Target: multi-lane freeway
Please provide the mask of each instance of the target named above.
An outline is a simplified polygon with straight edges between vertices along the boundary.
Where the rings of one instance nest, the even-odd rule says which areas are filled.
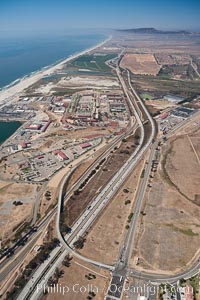
[[[14,246],[14,250],[13,256],[3,257],[0,263],[1,270],[0,275],[0,282],[2,282],[10,272],[16,268],[23,260],[26,255],[31,249],[42,232],[44,232],[45,227],[49,224],[50,221],[54,218],[57,211],[57,204],[37,225],[37,231],[34,232],[29,236],[24,245],[19,244],[19,245]],[[104,150],[102,154],[93,162],[76,182],[67,192],[66,199],[73,193],[88,176],[91,172],[99,163],[102,159],[106,158],[109,154],[120,141],[124,138],[130,135],[132,131],[136,130],[136,126],[135,122],[131,120],[126,132],[122,136],[116,137],[111,141],[109,145],[105,145],[102,149]],[[80,162],[80,163],[76,164],[73,170],[77,168],[85,159]],[[66,179],[70,177],[68,176],[73,172],[67,173]]]
[[[127,265],[128,265],[131,257],[133,245],[133,242],[135,234],[137,220],[140,214],[142,203],[142,202],[146,188],[149,175],[151,167],[151,162],[153,158],[154,154],[154,150],[158,146],[154,142],[148,161],[148,165],[146,169],[145,170],[144,177],[138,190],[137,196],[135,202],[134,208],[133,215],[127,235],[123,243],[122,249],[120,253],[120,257],[119,262],[118,269],[122,269]],[[130,74],[128,70],[127,69],[129,87],[131,90],[135,98],[140,104],[149,121],[151,125],[151,133],[146,144],[143,148],[141,152],[141,156],[145,153],[152,143],[155,137],[156,131],[155,124],[153,119],[146,108],[134,89],[133,89],[130,78]]]
[[[118,65],[115,70],[125,94],[129,107],[134,115],[140,130],[140,141],[138,146],[134,152],[110,181],[91,202],[87,208],[82,213],[73,225],[69,234],[63,236],[60,231],[60,214],[63,201],[68,199],[74,191],[85,179],[93,168],[105,157],[109,154],[111,148],[122,140],[122,138],[137,128],[135,124],[129,128],[123,136],[116,138],[110,147],[102,154],[73,186],[63,198],[63,191],[66,183],[70,175],[75,169],[75,167],[69,172],[63,180],[60,187],[58,206],[54,209],[57,210],[57,217],[56,226],[58,237],[61,243],[57,248],[52,251],[48,260],[36,271],[31,279],[19,295],[18,299],[38,299],[43,291],[42,288],[38,291],[36,287],[37,285],[41,286],[47,283],[48,279],[54,272],[56,267],[60,265],[66,254],[70,251],[76,257],[88,263],[94,264],[99,267],[109,269],[112,273],[112,278],[110,284],[117,282],[122,288],[125,283],[125,278],[128,276],[159,282],[173,282],[182,277],[189,277],[199,271],[199,260],[186,271],[176,275],[166,275],[146,273],[137,271],[129,268],[129,264],[134,244],[136,228],[142,205],[142,203],[147,186],[152,163],[159,140],[155,140],[156,130],[155,123],[145,106],[133,87],[131,83],[130,73],[126,70],[122,73]],[[141,180],[137,192],[132,219],[121,249],[118,261],[115,265],[107,265],[100,262],[92,260],[77,253],[74,248],[74,242],[76,241],[88,231],[98,216],[106,207],[137,164],[143,157],[144,157],[144,153],[148,154],[148,160],[145,169],[144,176]],[[150,133],[146,134],[143,122],[148,119],[151,129]],[[113,299],[113,295],[116,299],[122,298],[122,292],[112,295],[108,291],[107,299]],[[182,125],[179,125],[175,130]]]
[[[144,112],[148,118],[152,125],[153,130],[146,144],[144,146],[145,133],[143,123],[141,119],[144,117],[141,111],[138,111],[138,104],[137,109],[133,103],[133,99],[131,99],[129,89],[127,87],[119,69],[117,67],[116,72],[125,94],[128,102],[128,105],[131,109],[134,114],[138,124],[140,128],[141,134],[140,141],[139,145],[132,155],[101,192],[91,203],[89,207],[82,214],[73,226],[71,233],[63,237],[60,231],[60,220],[59,216],[62,204],[63,198],[63,190],[65,183],[68,179],[68,174],[63,181],[60,189],[58,205],[58,214],[56,226],[57,228],[57,233],[63,247],[61,250],[62,251],[66,250],[72,252],[73,256],[83,260],[83,261],[91,263],[97,266],[106,268],[112,271],[117,269],[116,266],[106,265],[101,263],[82,256],[74,251],[73,246],[74,242],[86,232],[91,226],[96,218],[107,205],[114,195],[118,190],[122,184],[126,179],[140,159],[141,159],[151,143],[154,137],[155,133],[155,125],[144,105],[141,103]],[[55,268],[55,264],[58,265],[56,262],[52,267],[50,273],[52,274]],[[47,281],[48,277],[43,276],[42,282]],[[129,245],[126,249],[130,249]],[[38,283],[38,279],[34,281]],[[135,93],[134,89],[132,92]],[[129,244],[132,242],[130,240]],[[19,295],[22,297],[22,294]]]
[[[144,179],[142,187],[137,195],[137,199],[135,201],[133,216],[130,225],[128,232],[123,242],[121,250],[119,256],[119,258],[115,266],[115,270],[114,270],[108,290],[106,299],[117,299],[121,299],[123,287],[125,283],[125,279],[127,275],[127,269],[131,256],[133,247],[133,243],[136,229],[137,221],[140,214],[141,206],[142,206],[143,194],[146,189],[147,182]],[[142,119],[148,120],[151,125],[151,134],[147,137],[147,141],[142,146],[141,150],[136,158],[137,163],[141,159],[148,149],[154,140],[156,132],[155,124],[153,119],[146,108],[142,101],[133,88],[131,83],[129,71],[127,69],[128,84],[127,88],[126,83],[118,66],[116,70],[117,75],[127,97],[131,103],[131,106],[134,106],[134,111],[137,116],[136,119],[142,128],[143,140],[144,143],[145,132],[143,124]],[[111,293],[110,289],[114,282],[120,280],[121,277],[121,288],[119,293],[119,288],[116,293]],[[130,95],[130,89],[132,93],[132,98]],[[138,105],[137,101],[140,104],[141,110]],[[148,177],[147,172],[146,172],[145,177]],[[149,156],[149,161],[151,158]]]
[[[126,276],[132,276],[135,278],[143,279],[148,282],[149,280],[156,281],[156,283],[169,282],[175,282],[183,277],[188,278],[195,275],[199,273],[200,267],[200,261],[198,258],[191,267],[187,270],[176,275],[165,275],[140,272],[136,271],[133,269],[131,270],[128,268],[132,253],[137,225],[137,222],[140,215],[142,205],[142,201],[144,197],[150,174],[151,170],[152,162],[154,158],[156,149],[160,140],[163,138],[154,141],[155,137],[155,125],[154,121],[144,105],[142,101],[132,86],[129,71],[127,71],[128,75],[128,82],[129,86],[137,102],[139,102],[142,108],[151,124],[152,131],[147,144],[142,148],[147,150],[150,146],[152,144],[147,163],[145,169],[144,176],[141,180],[137,192],[134,208],[133,215],[128,232],[123,242],[121,250],[119,256],[118,262],[115,267],[106,298],[107,300],[121,298],[123,294],[118,292],[111,293],[110,288],[113,284],[121,278],[121,289],[122,291]],[[172,134],[191,119],[188,119],[183,122],[175,127],[166,137],[168,137]],[[118,69],[118,75],[120,78],[120,73]],[[121,82],[124,79],[120,79]]]
[[[80,256],[74,251],[72,246],[75,240],[77,240],[80,236],[84,234],[92,224],[96,218],[100,213],[106,206],[111,199],[118,190],[129,174],[130,174],[140,158],[141,158],[146,149],[141,149],[144,141],[144,127],[139,115],[134,106],[127,91],[125,83],[120,75],[119,69],[116,70],[119,74],[119,79],[121,83],[125,93],[127,97],[128,103],[132,110],[139,125],[141,132],[140,142],[138,146],[134,152],[131,156],[118,172],[109,183],[101,192],[92,202],[89,210],[84,211],[72,228],[72,233],[64,238],[62,236],[60,232],[59,223],[59,216],[57,219],[57,228],[58,236],[63,246],[69,251],[73,252],[73,255],[78,257],[87,262],[90,262],[98,266],[104,267],[113,270],[113,266],[104,265],[100,262],[96,262],[84,257]],[[59,196],[59,200],[58,211],[60,213],[61,202],[63,199],[63,188],[68,178],[69,173],[63,181],[61,185]],[[25,294],[29,293],[26,288],[20,295],[21,298],[23,293],[23,299],[25,299]],[[76,187],[80,185],[80,181],[74,185]],[[70,191],[69,191],[66,198],[71,195]],[[81,180],[84,181],[84,175]],[[123,137],[120,137],[120,141]],[[38,282],[38,278],[35,282]],[[63,249],[60,251],[64,251]]]

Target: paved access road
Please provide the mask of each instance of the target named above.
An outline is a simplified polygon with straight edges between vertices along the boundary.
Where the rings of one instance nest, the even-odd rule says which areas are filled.
[[[4,259],[0,264],[1,269],[0,276],[0,283],[7,277],[9,273],[17,267],[23,260],[26,255],[31,249],[34,245],[39,236],[44,230],[48,223],[55,217],[57,210],[57,204],[48,214],[48,215],[44,217],[37,227],[37,232],[33,232],[33,233],[28,239],[28,240],[24,246],[19,246],[15,251],[14,255],[10,257]],[[104,146],[105,151],[94,161],[84,173],[70,189],[67,194],[66,198],[70,196],[79,186],[85,179],[89,174],[99,163],[102,159],[106,157],[115,146],[124,138],[131,134],[132,131],[137,129],[135,123],[131,120],[130,124],[126,132],[122,136],[114,138],[114,140],[110,142],[110,144]],[[83,161],[75,165],[73,169],[74,171]],[[66,175],[66,181],[72,172],[72,170]]]
[[[136,271],[128,269],[128,264],[132,250],[132,247],[134,236],[137,220],[141,209],[142,201],[148,180],[148,175],[151,168],[151,162],[153,158],[157,143],[154,143],[152,147],[143,180],[140,185],[136,203],[136,212],[135,216],[132,220],[130,229],[125,241],[119,262],[115,267],[115,271],[113,266],[105,265],[100,262],[93,261],[78,254],[73,250],[73,243],[89,228],[100,213],[106,206],[107,204],[133,169],[136,164],[147,150],[148,150],[154,138],[155,128],[154,122],[152,122],[152,133],[146,144],[143,145],[144,135],[144,130],[141,117],[136,110],[130,98],[128,89],[120,73],[119,69],[116,70],[128,100],[135,114],[135,116],[141,129],[141,135],[140,144],[137,150],[122,167],[110,182],[92,202],[89,209],[85,210],[72,228],[72,233],[64,238],[60,235],[59,225],[59,216],[57,219],[57,231],[62,244],[52,258],[52,262],[47,262],[41,274],[35,273],[31,283],[33,289],[30,295],[30,290],[24,289],[19,299],[38,299],[39,295],[35,288],[37,284],[46,283],[48,279],[54,272],[56,267],[60,265],[61,260],[68,251],[72,252],[74,256],[98,266],[108,268],[113,271],[113,275],[111,283],[114,281],[121,281],[121,285],[123,285],[125,281],[125,277],[129,274],[135,276],[132,272]],[[136,93],[134,89],[131,89],[134,96],[143,108],[143,109],[148,117],[148,112],[141,100]],[[64,184],[64,180],[60,188],[59,203],[62,201],[62,192]],[[122,293],[115,295],[115,299],[121,299]],[[58,205],[58,213],[60,211]],[[130,83],[130,76],[129,78],[129,85]],[[121,275],[122,272],[125,275]],[[108,297],[112,297],[110,294]]]
[[[66,235],[67,243],[63,238],[60,233],[59,224],[59,218],[57,218],[57,225],[58,235],[61,241],[65,248],[62,246],[55,251],[49,260],[43,264],[43,270],[35,273],[31,281],[28,283],[20,294],[19,299],[27,299],[30,295],[35,295],[35,289],[36,285],[42,282],[47,282],[49,275],[54,273],[56,267],[60,265],[60,257],[63,257],[63,253],[72,252],[76,256],[87,262],[91,262],[100,267],[109,268],[107,269],[113,270],[113,266],[108,266],[99,262],[95,262],[83,257],[78,254],[73,252],[73,243],[77,240],[79,236],[83,235],[87,229],[88,229],[105,206],[108,200],[110,200],[116,191],[117,190],[112,189],[112,185],[115,183],[117,187],[120,187],[121,183],[125,178],[124,170],[130,165],[128,161],[125,166],[122,167],[120,175],[118,174],[112,179],[112,183],[109,183],[104,191],[103,196],[100,193],[94,200],[91,204],[90,210],[86,209],[80,217],[76,222],[72,228],[72,234],[67,236]],[[91,170],[100,162],[102,158],[109,154],[110,150],[110,146],[109,149],[104,152],[87,171],[73,186],[68,192],[66,196],[67,199],[71,194],[80,184],[88,175]],[[63,191],[65,183],[68,179],[70,175],[74,170],[73,168],[70,173],[65,177],[60,187],[59,200],[58,204],[58,208],[59,216],[60,212],[61,204],[63,200]],[[113,147],[118,143],[126,136],[130,134],[132,130],[137,128],[134,123],[125,134],[120,137],[116,139],[112,146]],[[135,151],[134,156],[136,155],[140,148],[140,144]],[[33,289],[30,292],[30,283]],[[122,173],[123,177],[118,180]],[[108,197],[104,197],[106,192],[107,196]],[[52,264],[52,260],[55,262]],[[38,293],[36,297],[39,297]],[[144,141],[142,139],[141,143]]]
[[[128,271],[128,275],[133,277],[136,278],[142,279],[149,280],[152,282],[159,283],[172,283],[176,282],[182,278],[186,279],[196,275],[200,273],[200,258],[198,258],[190,268],[175,275],[165,274],[167,275],[160,274],[156,274],[142,271],[142,272],[136,271],[138,270],[130,269]]]
[[[141,211],[142,203],[144,197],[150,174],[151,170],[152,162],[154,158],[156,149],[158,145],[159,139],[154,143],[155,131],[155,125],[153,120],[140,98],[137,94],[135,90],[132,86],[130,78],[130,74],[128,71],[128,80],[129,86],[132,91],[134,96],[140,104],[147,116],[151,124],[152,130],[151,135],[147,144],[147,149],[153,142],[151,149],[146,167],[145,166],[144,178],[142,178],[140,183],[135,201],[133,215],[127,235],[123,243],[120,253],[118,262],[113,273],[113,276],[110,284],[112,284],[113,278],[117,276],[132,276],[136,278],[148,280],[156,280],[156,282],[174,282],[183,277],[191,277],[199,272],[199,261],[196,261],[194,265],[188,270],[179,274],[172,276],[169,275],[163,276],[159,274],[144,273],[144,272],[141,273],[134,270],[135,269],[129,270],[128,268],[134,244],[134,240],[136,231],[137,221]],[[166,137],[168,137],[174,133],[178,129],[182,126],[186,124],[189,120],[185,120],[182,124],[180,124],[173,129]],[[106,300],[107,298],[108,300],[110,296],[108,292]],[[122,296],[122,294],[117,297],[119,300]],[[120,71],[117,76],[121,76]],[[121,82],[124,79],[120,79]]]

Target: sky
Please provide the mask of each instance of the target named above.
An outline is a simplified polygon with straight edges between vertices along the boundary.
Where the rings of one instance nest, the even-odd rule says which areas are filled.
[[[173,29],[200,30],[200,21],[199,17],[200,9],[200,0],[108,0],[0,0],[0,31],[25,31],[54,30],[78,28],[127,28],[150,27],[154,27],[158,29]]]

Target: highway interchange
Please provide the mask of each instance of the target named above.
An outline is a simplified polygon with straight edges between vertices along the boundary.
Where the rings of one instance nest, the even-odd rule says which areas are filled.
[[[158,283],[167,282],[174,282],[183,277],[187,278],[199,272],[200,264],[198,259],[188,270],[176,275],[167,275],[139,272],[134,269],[129,268],[129,263],[131,258],[138,219],[141,209],[144,196],[148,182],[152,162],[160,139],[156,139],[156,130],[155,123],[142,101],[131,84],[130,73],[126,70],[120,70],[118,65],[114,68],[125,94],[130,108],[135,118],[137,123],[131,124],[126,133],[114,140],[111,144],[104,152],[88,169],[70,189],[63,198],[63,190],[68,179],[77,167],[73,167],[63,180],[60,187],[58,204],[42,222],[37,233],[38,236],[52,218],[57,212],[56,223],[56,228],[58,237],[60,241],[60,245],[52,251],[48,260],[43,263],[36,271],[31,279],[26,285],[20,294],[17,299],[37,299],[41,296],[43,289],[37,289],[37,285],[41,286],[47,283],[49,277],[53,275],[57,266],[60,266],[66,254],[70,252],[75,257],[93,265],[110,270],[112,276],[110,286],[114,283],[123,287],[128,276]],[[107,265],[83,256],[75,252],[73,244],[78,238],[83,236],[89,230],[96,219],[107,206],[134,168],[143,157],[145,153],[148,153],[148,158],[145,169],[144,176],[141,180],[137,192],[132,219],[128,230],[122,245],[118,260],[115,265]],[[140,131],[140,141],[138,146],[134,152],[112,179],[91,202],[90,204],[76,221],[72,227],[71,233],[63,236],[60,231],[60,213],[63,202],[67,200],[85,179],[88,175],[103,158],[108,156],[111,150],[125,137],[129,135],[136,130],[139,125]],[[121,299],[123,292],[111,294],[108,288],[108,293],[105,299]],[[144,125],[144,120],[148,120],[149,125],[151,125],[151,132],[147,138]],[[34,234],[30,242],[30,246],[23,251],[29,251],[37,234]],[[173,134],[173,132],[190,120],[186,120],[171,132],[167,135]]]

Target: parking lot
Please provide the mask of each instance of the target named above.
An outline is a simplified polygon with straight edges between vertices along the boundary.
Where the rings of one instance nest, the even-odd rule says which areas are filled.
[[[29,158],[29,163],[28,167],[22,168],[22,175],[24,180],[29,181],[39,182],[48,179],[59,170],[81,155],[98,145],[101,141],[101,137],[93,140],[88,143],[84,143],[75,145],[68,148],[64,147],[61,149],[55,149],[49,152],[45,153],[39,152],[33,157]]]
[[[196,110],[187,108],[185,107],[179,107],[173,110],[169,113],[165,115],[164,114],[160,116],[159,120],[160,130],[164,133],[162,134],[166,134],[176,126],[188,118],[193,114],[197,111]]]

